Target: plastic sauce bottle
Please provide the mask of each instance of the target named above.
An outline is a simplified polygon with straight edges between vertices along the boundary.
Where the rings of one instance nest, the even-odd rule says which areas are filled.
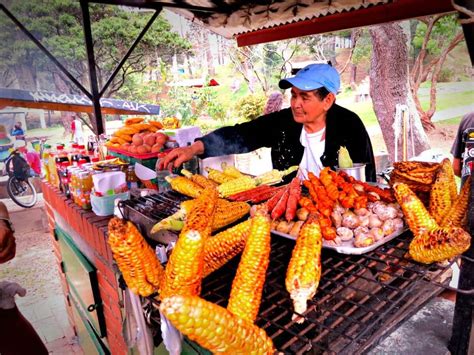
[[[69,189],[70,180],[71,176],[69,175],[71,174],[69,161],[62,161],[60,165],[59,171],[60,181],[60,190],[65,194],[67,198],[71,197],[70,187]]]
[[[44,174],[44,178],[45,180],[50,182],[50,179],[49,174],[50,176],[49,169],[49,160],[50,156],[51,146],[45,143],[41,158],[41,167],[42,171]]]
[[[57,188],[59,188],[59,179],[57,166],[55,161],[56,157],[56,153],[52,152],[49,154],[48,165],[48,169],[49,173],[48,180],[50,184]]]

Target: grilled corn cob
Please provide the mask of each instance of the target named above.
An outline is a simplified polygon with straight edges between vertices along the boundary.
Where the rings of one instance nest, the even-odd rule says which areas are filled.
[[[211,180],[200,174],[193,174],[189,171],[185,169],[182,169],[181,172],[185,177],[189,178],[189,179],[203,188],[217,188],[218,184],[215,182]]]
[[[267,184],[274,184],[278,183],[282,181],[283,177],[290,174],[295,171],[300,167],[298,166],[291,166],[291,167],[285,170],[281,171],[276,169],[272,169],[271,171],[264,173],[256,177],[255,179],[258,185]]]
[[[458,195],[457,190],[457,186],[455,180],[455,176],[452,165],[451,161],[449,159],[445,158],[442,162],[441,164],[441,168],[445,171],[448,181],[449,190],[452,204],[456,201]]]
[[[187,219],[184,227],[173,250],[165,270],[165,277],[161,289],[160,295],[161,299],[177,294],[188,295],[198,295],[200,292],[203,267],[203,254],[205,241],[211,233],[211,226],[217,201],[217,191],[213,189],[206,189],[198,198]]]
[[[237,255],[244,249],[249,230],[250,230],[251,220],[247,220],[234,226],[207,239],[204,248],[204,265],[203,278],[221,267]]]
[[[266,334],[264,330],[250,323],[244,321],[234,316],[225,309],[217,305],[198,297],[186,296],[174,296],[163,300],[160,306],[160,310],[171,322],[176,328],[188,337],[213,353],[234,354],[274,354],[275,350],[272,341]]]
[[[221,166],[223,173],[232,177],[237,178],[245,176],[245,175],[240,172],[235,166],[228,165],[226,162],[222,162],[221,165]]]
[[[470,245],[470,235],[462,229],[457,227],[449,227],[445,228],[437,228],[419,235],[416,235],[409,245],[409,255],[416,261],[427,264],[443,261],[451,258],[462,253],[468,249]]]
[[[438,225],[425,208],[423,204],[411,189],[405,183],[397,183],[393,185],[395,196],[404,213],[408,226],[414,235],[418,235],[438,227]]]
[[[430,193],[429,208],[430,213],[435,220],[439,224],[448,211],[452,204],[451,197],[451,193],[449,173],[447,168],[443,161],[439,170],[436,177],[435,181],[432,186]],[[454,179],[452,182],[454,183]]]
[[[250,212],[250,205],[245,202],[232,202],[222,199],[218,199],[215,213],[212,225],[212,231],[215,231],[224,227],[238,220]],[[196,202],[195,200],[182,201],[180,210],[168,217],[155,224],[151,230],[151,233],[156,233],[161,230],[167,230],[180,231],[183,227],[186,219]]]
[[[250,210],[250,206],[248,203],[240,201],[235,202],[231,202],[223,199],[218,199],[215,213],[214,218],[212,224],[212,231],[215,231],[224,227],[238,220],[248,214]],[[184,209],[189,211],[193,204],[193,200],[189,200],[187,201],[183,201],[181,205]]]
[[[256,183],[254,179],[249,176],[245,176],[238,178],[228,182],[223,183],[217,187],[220,197],[226,197],[231,195],[237,193],[251,189],[255,187]]]
[[[301,314],[307,309],[307,300],[311,299],[315,294],[318,287],[321,274],[321,259],[322,237],[320,226],[315,214],[311,214],[302,228],[296,240],[296,244],[293,250],[287,271],[285,283],[288,291],[293,302],[295,312]],[[302,323],[305,319],[294,314],[292,319],[297,319],[297,323]]]
[[[180,176],[172,177],[168,176],[164,179],[170,184],[172,189],[187,196],[195,198],[201,194],[204,189],[200,186],[186,177]]]
[[[122,274],[127,285],[133,292],[142,296],[147,296],[158,290],[161,282],[164,277],[164,270],[153,251],[143,238],[135,226],[130,222],[126,222],[117,218],[112,218],[109,222],[108,242],[111,247],[112,254]]]
[[[459,195],[451,207],[451,208],[442,220],[441,225],[443,227],[461,227],[463,218],[466,214],[468,207],[469,199],[471,188],[471,178],[469,177],[464,184],[461,190]]]
[[[214,181],[219,184],[220,184],[234,180],[235,178],[220,171],[219,170],[208,167],[207,166],[206,170],[208,174],[208,178]]]
[[[269,260],[270,250],[270,220],[266,211],[264,208],[259,208],[251,219],[251,223],[249,235],[233,282],[227,309],[233,314],[252,323],[254,322],[257,316],[260,305],[262,292]]]

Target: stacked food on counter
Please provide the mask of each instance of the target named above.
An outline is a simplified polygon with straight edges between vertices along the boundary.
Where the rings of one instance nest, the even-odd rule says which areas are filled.
[[[138,295],[159,299],[161,313],[183,334],[212,352],[273,354],[275,350],[272,341],[263,330],[254,324],[258,314],[269,260],[272,231],[296,240],[286,273],[285,286],[293,303],[294,311],[293,321],[303,323],[307,304],[316,294],[321,276],[321,255],[323,247],[345,246],[355,249],[373,246],[401,233],[407,224],[413,235],[406,257],[421,263],[441,262],[463,253],[470,245],[470,235],[463,229],[468,203],[470,180],[457,192],[450,162],[446,160],[439,164],[428,165],[418,162],[396,163],[391,186],[383,187],[357,180],[343,172],[324,168],[318,177],[310,173],[305,181],[295,177],[286,183],[282,180],[295,171],[297,167],[282,171],[275,170],[256,177],[245,175],[234,167],[223,164],[222,169],[207,168],[207,177],[184,170],[180,176],[169,176],[168,180],[173,190],[190,198],[182,202],[178,211],[156,223],[151,232],[166,230],[180,234],[164,267],[135,225],[115,217],[109,222],[109,242],[114,257],[128,287]],[[200,297],[202,279],[210,275],[240,253],[241,256],[234,279],[228,282],[232,284],[227,308],[214,304]]]
[[[107,147],[117,151],[128,152],[134,154],[142,154],[162,152],[169,137],[164,132],[157,132],[164,127],[162,123],[158,121],[149,121],[145,123],[143,118],[130,118],[125,121],[125,125],[114,132],[111,138],[106,144]]]

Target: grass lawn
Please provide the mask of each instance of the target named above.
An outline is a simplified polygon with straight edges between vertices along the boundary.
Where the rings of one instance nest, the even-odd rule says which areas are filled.
[[[71,139],[70,135],[65,136],[64,133],[65,131],[63,126],[55,126],[50,128],[42,129],[41,128],[26,130],[26,136],[29,140],[33,138],[37,138],[39,139],[46,138],[46,143],[54,146],[56,144],[61,143],[65,143],[65,144],[69,143]],[[84,139],[87,139],[88,135],[92,133],[87,127],[83,126],[83,131]]]
[[[439,93],[437,97],[437,103],[436,108],[438,112],[450,108],[461,106],[471,105],[474,98],[474,91],[464,91],[466,92],[444,93]],[[355,112],[359,115],[366,126],[367,127],[378,124],[375,114],[373,110],[372,101],[370,100],[364,102],[345,104],[343,106]],[[421,95],[420,98],[423,108],[426,109],[429,107],[429,95]],[[446,121],[460,122],[456,117]],[[439,88],[443,86],[442,82],[439,86]]]

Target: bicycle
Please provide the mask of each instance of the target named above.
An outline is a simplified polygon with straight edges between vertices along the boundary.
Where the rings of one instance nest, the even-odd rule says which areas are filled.
[[[5,161],[5,165],[6,171],[9,177],[7,183],[7,192],[10,198],[18,205],[25,208],[31,208],[37,203],[37,193],[35,188],[29,180],[30,174],[30,167],[26,161],[18,150],[13,150]]]

